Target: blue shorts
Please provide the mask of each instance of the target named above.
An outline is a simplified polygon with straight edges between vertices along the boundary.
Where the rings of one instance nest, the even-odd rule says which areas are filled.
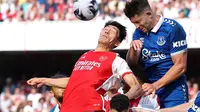
[[[182,84],[175,84],[177,83],[173,84],[173,83],[165,87],[164,93],[163,91],[160,95],[159,93],[160,101],[161,108],[168,108],[172,107],[188,102],[189,98],[188,100],[188,89],[186,83]]]

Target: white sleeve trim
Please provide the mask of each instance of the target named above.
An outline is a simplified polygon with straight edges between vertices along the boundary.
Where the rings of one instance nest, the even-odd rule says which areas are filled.
[[[187,48],[185,49],[183,49],[183,50],[172,53],[171,52],[171,56],[172,56],[185,52],[187,52]]]
[[[115,77],[122,79],[122,75],[129,72],[132,72],[130,68],[125,60],[118,56],[117,55],[112,64],[112,72]]]

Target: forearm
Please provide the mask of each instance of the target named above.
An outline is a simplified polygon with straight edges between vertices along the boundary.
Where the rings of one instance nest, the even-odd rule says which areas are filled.
[[[192,103],[187,103],[177,106],[170,108],[160,109],[159,112],[187,112],[187,110],[191,107],[193,103],[191,102]]]
[[[137,84],[133,87],[129,88],[131,89],[124,95],[128,96],[129,99],[132,100],[130,99],[135,99],[141,96],[143,93],[142,89],[140,84],[139,83]]]
[[[43,83],[48,86],[53,86],[63,88],[65,88],[69,80],[69,76],[68,78],[59,78],[55,79],[51,78],[45,78],[43,79]]]
[[[167,85],[177,79],[182,75],[183,75],[185,71],[185,67],[184,67],[180,65],[173,65],[163,77],[159,80],[154,83],[153,83],[157,89],[158,89],[166,85]]]
[[[128,96],[129,99],[135,99],[141,96],[143,92],[142,88],[136,77],[132,74],[131,73],[132,77],[129,77],[125,79],[125,81],[128,85],[130,87],[129,91],[124,95]],[[132,79],[132,81],[129,80]]]
[[[133,46],[132,48],[131,46],[127,53],[126,58],[126,60],[129,66],[132,65],[136,65],[137,64],[139,59],[140,51],[134,50]]]

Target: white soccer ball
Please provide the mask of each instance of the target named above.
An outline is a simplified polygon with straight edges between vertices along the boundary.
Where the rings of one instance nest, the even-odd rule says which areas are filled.
[[[97,0],[80,0],[76,2],[74,2],[73,9],[75,15],[78,19],[86,21],[93,19],[97,14],[98,12],[98,5],[96,1]]]

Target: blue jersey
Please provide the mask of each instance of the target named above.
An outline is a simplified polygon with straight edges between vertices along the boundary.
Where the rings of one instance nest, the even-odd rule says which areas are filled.
[[[60,112],[59,105],[58,104],[54,106],[50,111],[51,112]]]
[[[188,112],[200,112],[200,92],[199,92],[195,100],[193,105],[189,108]]]
[[[165,75],[168,70],[174,65],[172,60],[172,56],[183,52],[186,52],[187,48],[186,38],[186,34],[183,28],[179,23],[174,20],[162,17],[161,17],[159,21],[155,27],[149,33],[145,33],[138,29],[136,29],[133,35],[133,40],[140,40],[143,42],[143,46],[141,51],[140,60],[140,61],[144,68],[148,78],[149,83],[152,83],[158,80]],[[186,79],[184,73],[182,76],[175,81],[158,90],[157,93],[160,98],[161,101],[184,100],[182,99],[188,100],[187,90]]]

